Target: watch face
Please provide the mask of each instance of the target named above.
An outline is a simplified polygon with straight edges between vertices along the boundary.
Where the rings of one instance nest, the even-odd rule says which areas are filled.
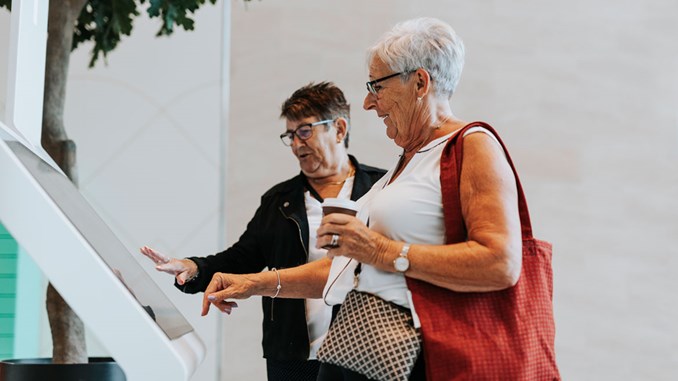
[[[408,270],[410,263],[409,265],[409,260],[405,257],[399,257],[394,260],[394,266],[396,270],[400,272],[404,272]]]

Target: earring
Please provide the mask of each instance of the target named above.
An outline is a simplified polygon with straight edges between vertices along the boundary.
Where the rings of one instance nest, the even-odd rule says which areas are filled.
[[[417,97],[417,101],[420,102],[422,101],[422,97]]]

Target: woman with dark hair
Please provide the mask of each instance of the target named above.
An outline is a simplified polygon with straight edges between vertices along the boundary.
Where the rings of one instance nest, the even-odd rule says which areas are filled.
[[[322,215],[320,204],[324,198],[343,198],[357,200],[384,174],[383,170],[358,163],[356,158],[347,153],[350,121],[350,109],[342,91],[332,83],[324,82],[305,86],[297,90],[283,103],[280,117],[286,120],[286,131],[279,137],[298,160],[301,171],[297,176],[274,186],[261,197],[261,204],[239,240],[226,250],[211,256],[180,259],[167,257],[148,247],[141,248],[141,252],[156,263],[156,269],[174,275],[179,289],[187,293],[204,292],[216,272],[223,282],[239,280],[248,283],[249,275],[236,275],[255,273],[274,286],[255,294],[262,295],[263,321],[263,346],[269,380],[315,380],[319,365],[316,360],[316,353],[327,331],[331,317],[331,309],[322,300],[313,298],[286,286],[286,269],[308,263],[313,270],[310,276],[324,282],[330,262],[326,257],[326,249],[316,248],[316,234]],[[230,313],[232,308],[238,306],[233,302],[224,302],[218,305],[222,312]],[[253,296],[255,290],[240,290],[237,298]],[[269,270],[260,274],[265,267]]]

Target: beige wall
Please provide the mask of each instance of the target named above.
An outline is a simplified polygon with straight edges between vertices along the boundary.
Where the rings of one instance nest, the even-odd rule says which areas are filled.
[[[396,21],[418,16],[436,16],[450,23],[467,43],[467,65],[457,94],[452,99],[453,110],[464,120],[487,120],[499,130],[511,151],[523,181],[537,235],[554,243],[555,303],[558,360],[565,380],[675,380],[678,376],[678,310],[673,293],[677,288],[678,186],[678,26],[678,3],[673,0],[620,1],[616,0],[560,1],[360,0],[265,0],[249,2],[232,1],[231,107],[229,141],[224,157],[219,157],[219,93],[220,5],[199,11],[196,31],[158,40],[152,37],[157,24],[139,17],[134,35],[109,57],[109,65],[87,70],[86,50],[75,51],[66,117],[71,136],[78,141],[83,190],[129,245],[152,244],[175,255],[206,254],[218,249],[218,198],[227,197],[227,242],[236,240],[258,204],[260,195],[270,186],[297,173],[297,162],[276,137],[285,127],[278,117],[280,103],[295,89],[311,81],[332,80],[344,90],[353,108],[351,154],[372,165],[389,166],[397,153],[376,116],[361,109],[367,75],[364,51]],[[221,364],[222,380],[263,379],[259,299],[244,301],[234,314],[203,322],[197,316],[198,298],[176,294],[164,276],[155,277],[204,335],[212,355],[195,380],[211,379],[217,362]],[[218,163],[228,163],[226,196],[218,194]],[[222,321],[223,358],[218,355],[216,321]]]

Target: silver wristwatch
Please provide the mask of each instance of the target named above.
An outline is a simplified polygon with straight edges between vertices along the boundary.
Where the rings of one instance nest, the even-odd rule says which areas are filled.
[[[394,267],[397,272],[403,273],[407,271],[410,267],[410,263],[408,258],[408,254],[410,246],[410,243],[405,243],[401,250],[399,256],[393,261]]]

